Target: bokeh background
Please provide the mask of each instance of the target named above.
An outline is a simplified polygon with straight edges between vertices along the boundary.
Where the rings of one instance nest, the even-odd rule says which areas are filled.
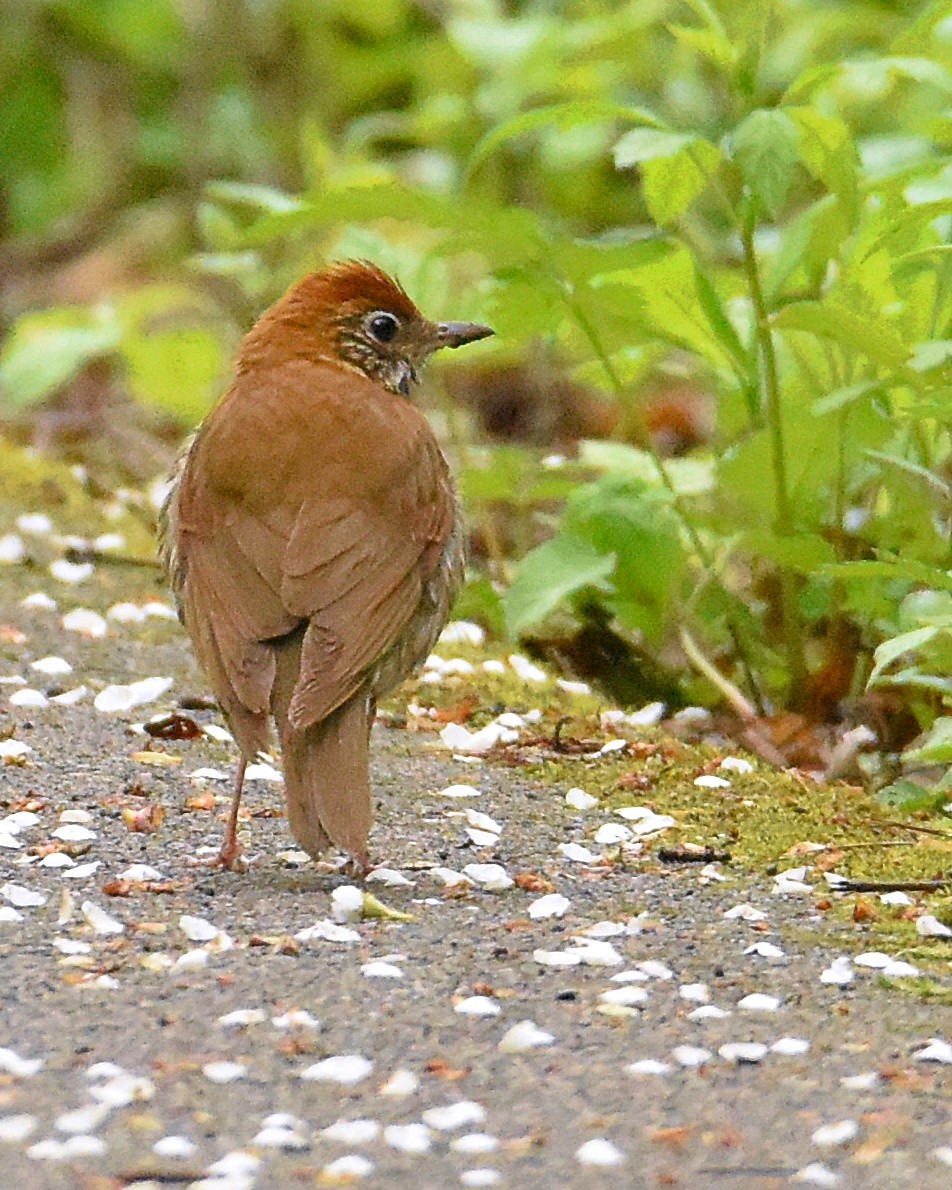
[[[845,725],[871,723],[878,740],[866,774],[898,799],[946,798],[952,746],[952,583],[949,558],[952,319],[952,6],[899,0],[716,0],[373,0],[6,0],[0,59],[0,448],[9,467],[22,446],[81,463],[101,490],[152,484],[227,383],[231,352],[258,313],[304,271],[341,256],[369,257],[396,273],[428,314],[491,322],[498,337],[435,367],[422,397],[455,461],[471,525],[472,573],[459,610],[567,672],[599,682],[623,703],[706,704],[724,714],[724,730],[757,721],[778,762],[820,763]]]

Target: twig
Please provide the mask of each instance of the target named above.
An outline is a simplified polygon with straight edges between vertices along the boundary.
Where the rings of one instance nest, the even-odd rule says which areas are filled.
[[[719,852],[709,847],[702,848],[696,851],[681,847],[663,847],[658,850],[657,856],[660,861],[666,863],[729,863],[732,855],[728,852]]]
[[[68,547],[63,554],[66,560],[73,563],[93,562],[97,564],[106,564],[161,569],[161,564],[157,558],[146,557],[126,554],[108,550],[101,550],[93,546],[84,547]]]
[[[898,829],[945,838],[952,838],[952,831],[949,831],[917,825],[897,822],[893,821],[887,821],[880,824],[878,824],[893,829]]]
[[[833,891],[840,892],[911,892],[915,891],[928,892],[940,891],[952,885],[952,878],[928,881],[856,881],[844,878],[834,886]]]

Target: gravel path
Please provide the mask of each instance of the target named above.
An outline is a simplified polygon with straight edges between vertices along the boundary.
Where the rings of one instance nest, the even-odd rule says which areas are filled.
[[[948,1187],[952,1182],[951,1048],[929,1040],[952,1037],[951,1011],[880,989],[875,970],[854,966],[849,984],[820,981],[834,960],[808,894],[775,895],[770,881],[684,867],[667,870],[576,862],[558,850],[571,843],[604,852],[592,839],[609,814],[565,805],[565,790],[534,784],[509,767],[455,761],[435,736],[375,728],[376,858],[413,883],[366,886],[381,902],[413,919],[353,918],[343,878],[328,865],[300,864],[279,810],[280,787],[266,778],[249,782],[249,872],[237,875],[194,867],[196,855],[219,840],[228,784],[189,776],[202,767],[233,773],[234,748],[207,737],[158,745],[167,763],[152,764],[131,724],[204,689],[177,626],[159,617],[137,624],[108,620],[101,640],[62,628],[61,614],[79,604],[101,614],[124,594],[142,600],[161,591],[153,575],[96,574],[77,587],[29,579],[60,602],[59,609],[20,606],[24,576],[7,567],[0,582],[6,624],[0,677],[25,679],[0,686],[7,754],[20,742],[31,750],[0,765],[0,996],[0,1187],[291,1187],[306,1185],[581,1187],[595,1186],[768,1187],[797,1183],[850,1187]],[[91,698],[106,685],[160,676],[175,679],[170,689],[139,710],[99,712]],[[471,864],[498,864],[517,885],[503,890],[444,881]],[[78,705],[30,706],[23,689],[51,692],[89,685]],[[72,664],[70,675],[35,671],[31,662],[51,654]],[[479,791],[470,799],[442,792],[462,782]]]

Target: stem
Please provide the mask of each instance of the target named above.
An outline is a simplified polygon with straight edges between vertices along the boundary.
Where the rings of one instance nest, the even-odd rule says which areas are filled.
[[[753,241],[754,221],[749,218],[744,223],[741,234],[745,269],[756,321],[756,337],[760,358],[759,379],[770,440],[775,506],[775,530],[780,537],[792,537],[795,533],[795,521],[788,485],[785,447],[780,400],[777,359]],[[785,648],[790,674],[788,701],[795,708],[801,703],[807,673],[804,633],[798,605],[798,577],[792,569],[783,565],[779,572],[781,587],[781,607]]]
[[[738,689],[705,657],[687,629],[682,628],[678,634],[683,649],[689,660],[695,667],[718,691],[739,717],[747,723],[757,718],[757,711]]]
[[[672,505],[704,569],[713,581],[722,586],[712,556],[693,523],[683,499],[649,437],[646,437],[644,448],[651,460],[663,485],[671,498]],[[603,367],[619,399],[624,397],[624,387],[594,327],[582,308],[564,287],[561,287],[565,302]],[[729,611],[725,610],[726,627],[747,684],[753,696],[759,713],[764,714],[763,698],[741,634]]]

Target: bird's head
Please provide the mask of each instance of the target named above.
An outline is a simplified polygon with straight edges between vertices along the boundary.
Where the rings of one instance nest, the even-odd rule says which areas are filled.
[[[455,348],[494,334],[488,326],[462,322],[433,323],[423,315],[395,280],[369,262],[352,260],[333,264],[301,280],[274,308],[272,313],[301,347],[303,338],[311,345],[308,354],[334,358],[357,369],[392,392],[407,396],[418,379],[420,369],[432,353],[444,347]]]

